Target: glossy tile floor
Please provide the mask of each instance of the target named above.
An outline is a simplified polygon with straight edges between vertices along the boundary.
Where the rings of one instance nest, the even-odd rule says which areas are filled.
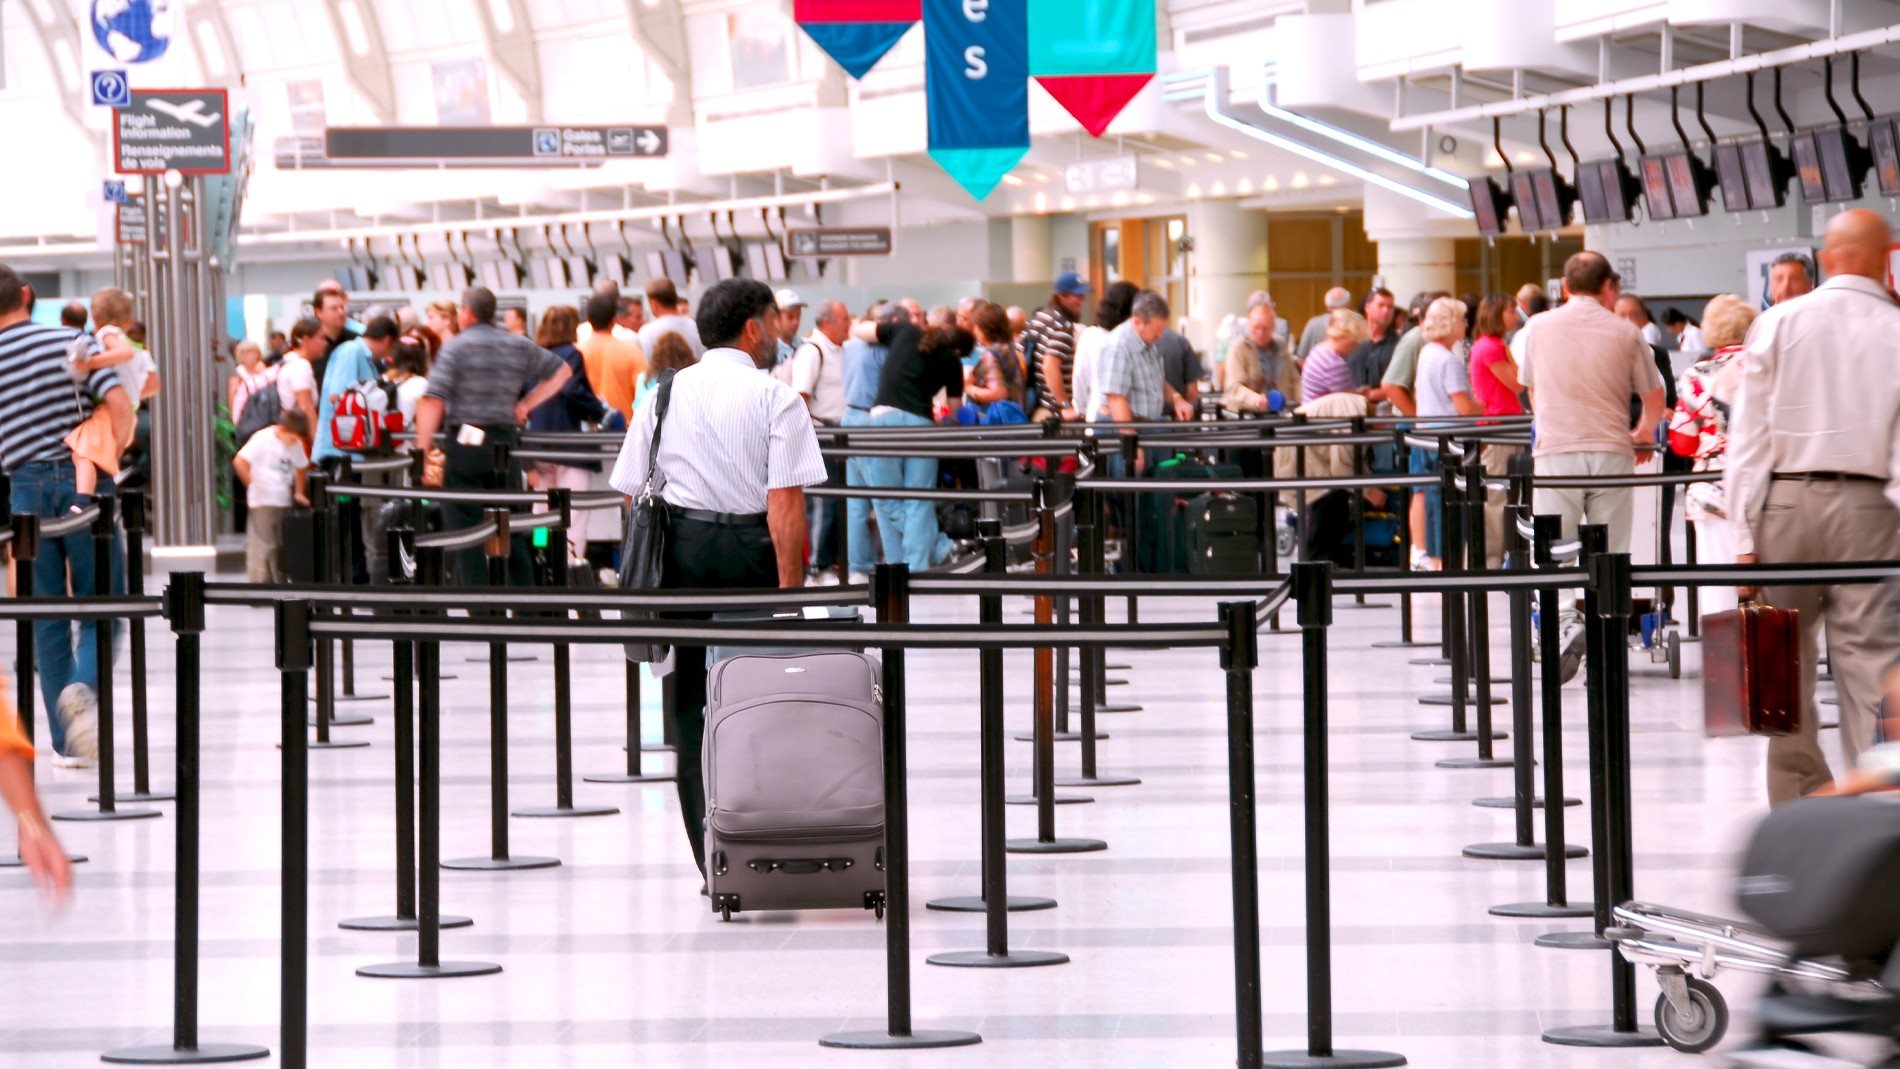
[[[514,852],[560,857],[560,868],[503,874],[443,873],[443,905],[476,925],[443,934],[443,958],[499,962],[499,975],[441,982],[359,979],[357,966],[414,957],[414,937],[338,931],[337,919],[392,910],[391,718],[374,702],[375,724],[336,730],[370,747],[310,754],[310,1064],[321,1066],[1225,1066],[1234,1058],[1223,681],[1210,651],[1120,653],[1114,699],[1140,702],[1142,712],[1103,716],[1102,769],[1141,776],[1140,786],[1094,789],[1095,804],[1060,807],[1061,832],[1106,839],[1106,853],[1010,860],[1012,890],[1059,898],[1058,910],[1012,917],[1015,946],[1066,951],[1071,964],[1027,970],[956,970],[925,965],[927,953],[983,946],[982,918],[924,911],[923,899],[977,890],[976,656],[917,654],[909,669],[916,1023],[978,1030],[985,1042],[963,1050],[884,1054],[820,1049],[815,1040],[839,1028],[879,1026],[885,998],[882,928],[866,913],[754,915],[723,924],[706,910],[676,816],[672,785],[577,785],[578,801],[620,806],[614,817],[511,821]],[[1509,811],[1473,807],[1473,797],[1509,793],[1509,770],[1442,771],[1433,762],[1473,747],[1410,741],[1410,731],[1444,725],[1449,712],[1416,703],[1445,670],[1407,663],[1421,652],[1370,648],[1396,636],[1396,611],[1341,602],[1333,632],[1332,783],[1334,951],[1337,1044],[1400,1051],[1419,1067],[1691,1066],[1686,1054],[1562,1049],[1539,1041],[1546,1027],[1609,1021],[1608,955],[1532,947],[1534,935],[1587,922],[1519,922],[1488,917],[1489,905],[1542,898],[1540,864],[1464,860],[1462,845],[1511,838]],[[108,1047],[169,1040],[173,822],[164,819],[59,826],[69,848],[89,855],[71,911],[49,919],[18,872],[0,872],[0,1064],[12,1068],[90,1065]],[[205,645],[202,1038],[277,1043],[278,819],[277,686],[265,613],[219,608]],[[1697,646],[1686,645],[1683,681],[1633,655],[1637,894],[1690,908],[1731,912],[1727,889],[1741,836],[1762,810],[1761,744],[1700,736]],[[1269,1049],[1304,1044],[1300,664],[1297,638],[1263,633],[1256,690],[1266,1026]],[[487,846],[487,675],[476,647],[447,646],[444,726],[444,857],[484,854]],[[511,664],[513,803],[553,802],[549,660]],[[620,764],[624,708],[617,651],[577,654],[576,769],[609,772]],[[156,781],[170,785],[172,658],[168,640],[151,643]],[[41,762],[40,783],[53,810],[82,806],[92,781]],[[1581,683],[1566,688],[1570,790],[1585,794]],[[1731,973],[1721,980],[1737,1014],[1728,1047],[1747,1035],[1751,987]],[[1009,656],[1012,722],[1027,726],[1027,655]],[[359,650],[360,686],[382,692],[388,651]],[[1153,604],[1145,619],[1208,617],[1212,606]],[[1011,742],[1011,783],[1027,786],[1029,746]],[[1575,897],[1588,898],[1588,861],[1569,866]],[[1657,988],[1641,974],[1638,1013],[1647,1023]],[[1032,811],[1011,807],[1011,834],[1033,834]],[[1583,810],[1570,810],[1574,838],[1588,841]],[[1419,620],[1436,622],[1436,601],[1420,599]],[[1506,663],[1501,600],[1495,662]],[[938,604],[919,616],[967,619]],[[1074,744],[1062,744],[1061,767],[1074,770]]]

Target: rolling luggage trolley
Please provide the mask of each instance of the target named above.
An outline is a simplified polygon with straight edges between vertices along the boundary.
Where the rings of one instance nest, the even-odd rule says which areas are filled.
[[[1634,610],[1630,618],[1630,646],[1633,651],[1647,652],[1653,664],[1666,665],[1670,679],[1681,678],[1680,638],[1670,606],[1666,605],[1659,587],[1651,598],[1633,598]],[[1663,563],[1663,549],[1672,532],[1676,499],[1667,515],[1662,510],[1662,488],[1658,486],[1636,487],[1632,513],[1631,544],[1632,565],[1650,565]],[[1667,450],[1667,420],[1658,426],[1658,452],[1636,467],[1636,475],[1661,474],[1664,470],[1662,459]]]

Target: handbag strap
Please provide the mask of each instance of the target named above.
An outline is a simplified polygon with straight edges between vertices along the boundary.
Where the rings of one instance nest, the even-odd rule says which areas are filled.
[[[655,425],[648,456],[648,466],[641,494],[642,499],[649,500],[653,497],[658,454],[662,438],[664,423],[670,403],[670,395],[676,371],[671,369],[662,373],[657,390],[655,402]]]

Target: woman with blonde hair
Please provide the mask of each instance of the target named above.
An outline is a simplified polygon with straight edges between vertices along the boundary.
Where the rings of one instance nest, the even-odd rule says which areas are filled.
[[[1317,399],[1328,394],[1352,390],[1352,375],[1347,360],[1348,355],[1370,336],[1368,327],[1363,317],[1349,309],[1339,309],[1332,312],[1326,327],[1326,342],[1311,350],[1301,370],[1303,392],[1308,399]]]
[[[1455,297],[1439,297],[1428,306],[1419,328],[1425,343],[1418,355],[1413,390],[1421,430],[1444,425],[1428,422],[1427,417],[1480,415],[1484,407],[1473,397],[1466,362],[1454,350],[1466,337],[1468,305]],[[1442,518],[1442,493],[1436,484],[1425,487],[1425,546],[1414,547],[1412,564],[1415,570],[1436,570],[1441,566]],[[1416,474],[1426,474],[1438,471],[1438,451],[1416,448],[1411,451],[1411,470]]]
[[[1702,315],[1702,335],[1713,354],[1684,371],[1678,388],[1678,402],[1670,421],[1669,442],[1672,453],[1693,459],[1695,472],[1722,471],[1728,446],[1728,423],[1743,371],[1743,341],[1758,312],[1738,296],[1723,294],[1711,299]],[[1722,482],[1690,484],[1686,492],[1686,515],[1695,530],[1699,564],[1726,564],[1736,561],[1735,540],[1728,518]],[[1705,587],[1700,606],[1704,616],[1736,607],[1734,588]]]
[[[437,300],[426,306],[424,323],[440,340],[444,341],[460,332],[456,302],[452,300]]]

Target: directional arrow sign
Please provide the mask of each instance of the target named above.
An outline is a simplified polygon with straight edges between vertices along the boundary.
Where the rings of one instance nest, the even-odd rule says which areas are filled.
[[[668,152],[667,128],[659,126],[542,126],[476,127],[329,127],[324,134],[324,158],[329,166],[448,165],[473,166],[564,165],[590,165],[613,159],[663,158]]]

